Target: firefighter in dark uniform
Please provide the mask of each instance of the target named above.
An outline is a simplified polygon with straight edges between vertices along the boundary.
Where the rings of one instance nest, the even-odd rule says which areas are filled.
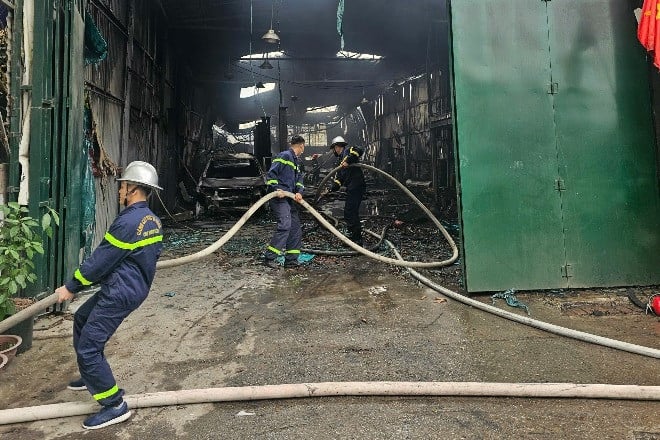
[[[98,413],[87,418],[82,425],[87,429],[97,429],[127,420],[132,414],[123,398],[124,390],[118,387],[104,353],[105,345],[124,319],[146,299],[155,275],[156,263],[162,248],[162,231],[160,219],[149,209],[147,200],[152,190],[160,190],[157,173],[153,166],[146,162],[137,161],[129,163],[120,179],[119,202],[126,208],[119,213],[99,245],[75,272],[73,278],[54,291],[59,295],[58,302],[72,300],[81,289],[94,284],[100,284],[100,290],[87,300],[74,314],[73,342],[81,378],[70,383],[68,389],[89,391],[102,408]]]
[[[361,224],[359,217],[359,211],[362,200],[366,190],[366,185],[363,172],[360,167],[350,167],[348,166],[359,162],[363,152],[360,148],[349,146],[342,136],[337,136],[332,141],[330,148],[339,159],[339,165],[343,168],[337,172],[332,186],[331,191],[338,191],[342,186],[346,188],[346,199],[344,207],[344,219],[346,223],[350,240],[361,246],[363,245]]]
[[[303,136],[296,135],[291,138],[289,149],[279,154],[273,160],[267,176],[267,184],[270,191],[278,191],[278,197],[272,198],[269,202],[270,208],[277,220],[277,227],[264,254],[263,263],[266,267],[279,268],[275,260],[279,256],[284,256],[284,267],[295,267],[299,266],[298,258],[300,253],[302,234],[297,203],[301,201],[304,188],[303,183],[303,177],[300,167],[299,158],[304,151],[305,143]],[[295,201],[285,196],[284,191],[292,192],[295,196]]]

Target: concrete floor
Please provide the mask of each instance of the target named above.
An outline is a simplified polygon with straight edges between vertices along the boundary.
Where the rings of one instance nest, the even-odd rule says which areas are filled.
[[[660,385],[660,361],[560,337],[499,318],[447,299],[413,281],[406,273],[361,257],[319,257],[302,270],[269,270],[255,264],[254,255],[222,252],[187,266],[159,270],[148,300],[124,322],[105,350],[120,385],[129,394],[211,387],[338,381],[428,381],[553,382]],[[500,439],[660,439],[660,402],[560,399],[421,397],[335,397],[323,398],[220,403],[137,409],[130,421],[94,432],[83,432],[80,416],[0,427],[1,439],[216,439]],[[0,375],[0,409],[92,399],[86,392],[66,391],[66,383],[78,374],[70,338],[70,315],[44,317],[37,321],[33,348],[15,359]],[[529,305],[532,317],[568,327],[655,348],[660,348],[660,319],[626,306],[619,289],[519,294],[518,298]],[[433,272],[431,277],[458,290],[455,267]],[[203,242],[164,253],[163,259],[203,247]],[[243,237],[256,236],[265,241],[263,232],[244,230]],[[524,314],[499,300],[496,306]],[[72,304],[72,311],[83,301],[83,297]]]

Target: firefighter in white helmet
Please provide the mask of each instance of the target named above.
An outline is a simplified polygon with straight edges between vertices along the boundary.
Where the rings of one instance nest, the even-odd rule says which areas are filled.
[[[362,168],[349,165],[358,163],[364,151],[357,147],[349,146],[342,136],[337,136],[332,141],[330,148],[339,159],[339,164],[343,168],[337,172],[332,186],[331,191],[338,191],[341,187],[345,187],[347,196],[344,207],[344,219],[346,223],[350,239],[357,244],[363,246],[361,222],[360,224],[359,213],[361,203],[366,190],[366,185]]]
[[[127,420],[132,414],[123,398],[124,390],[118,387],[104,353],[105,344],[114,333],[123,320],[145,300],[155,275],[156,263],[162,248],[162,232],[161,221],[148,207],[147,200],[152,191],[162,189],[158,184],[158,176],[154,167],[147,162],[135,161],[128,165],[119,181],[119,202],[124,208],[115,219],[100,244],[75,272],[72,278],[56,290],[59,302],[70,300],[83,288],[96,284],[100,285],[100,290],[87,300],[74,314],[73,344],[77,357],[80,378],[70,382],[68,388],[75,390],[87,390],[102,407],[98,413],[87,418],[82,425],[87,429],[97,429]]]

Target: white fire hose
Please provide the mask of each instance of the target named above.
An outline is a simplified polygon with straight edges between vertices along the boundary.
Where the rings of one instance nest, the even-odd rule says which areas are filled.
[[[325,382],[184,390],[124,396],[130,408],[140,408],[213,402],[336,396],[459,396],[492,397],[568,398],[599,399],[660,400],[660,386],[556,383],[492,383],[470,382]],[[455,300],[479,309],[541,330],[595,344],[644,356],[660,359],[660,350],[590,334],[547,323],[512,313],[469,298],[438,285],[417,272],[412,268],[430,268],[446,266],[455,262],[458,256],[457,248],[447,231],[426,207],[408,190],[391,176],[376,168],[362,164],[351,165],[358,166],[381,173],[393,181],[420,206],[442,232],[452,248],[452,256],[445,261],[427,262],[405,261],[389,241],[385,240],[395,253],[396,259],[385,257],[363,248],[348,239],[303,199],[299,203],[342,242],[359,253],[384,263],[405,267],[416,278],[429,287]],[[92,402],[70,402],[4,410],[0,410],[0,425],[89,414],[98,411],[98,405]],[[250,217],[265,203],[279,194],[273,192],[260,199],[220,239],[201,251],[183,257],[157,262],[157,268],[161,269],[191,263],[212,254],[219,249],[240,230]],[[52,294],[33,305],[0,322],[0,335],[11,327],[57,303],[57,294]],[[319,187],[333,174],[341,168],[338,167],[329,173]],[[292,193],[284,192],[286,197],[295,198]]]

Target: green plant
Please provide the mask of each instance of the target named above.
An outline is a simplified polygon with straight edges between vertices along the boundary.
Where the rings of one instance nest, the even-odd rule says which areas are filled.
[[[59,216],[56,211],[50,209],[42,216],[41,223],[28,215],[28,209],[15,202],[10,202],[6,205],[0,205],[0,210],[5,218],[0,221],[0,320],[15,312],[14,302],[10,299],[17,294],[29,284],[36,280],[35,267],[33,259],[36,254],[43,254],[44,250],[39,232],[39,228],[51,238],[53,233],[53,223],[59,226]]]

